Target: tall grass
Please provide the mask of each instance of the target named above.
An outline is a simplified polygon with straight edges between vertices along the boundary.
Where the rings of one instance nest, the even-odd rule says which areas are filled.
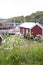
[[[19,45],[20,44],[20,39],[21,41],[20,37],[19,40],[16,36],[16,38],[12,38],[16,40],[10,43],[9,38],[7,38],[6,43],[5,43],[1,46],[0,47],[0,65],[43,65],[43,44],[39,43],[33,44],[33,45],[29,47],[27,46],[28,47]],[[19,42],[18,46],[17,43],[15,47],[15,45],[16,41],[19,41]],[[24,42],[25,45],[26,40],[25,43],[23,40],[22,43]],[[11,40],[11,37],[10,38]],[[26,42],[26,44],[27,44],[27,43]],[[12,44],[12,45],[11,46],[11,44]]]

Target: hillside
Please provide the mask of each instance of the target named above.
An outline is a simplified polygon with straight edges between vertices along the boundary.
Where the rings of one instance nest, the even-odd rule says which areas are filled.
[[[38,11],[35,13],[30,14],[32,15],[28,15],[24,17],[24,16],[13,17],[13,18],[8,19],[9,21],[14,22],[14,21],[17,22],[24,22],[25,21],[29,22],[32,21],[30,22],[36,21],[34,22],[39,22],[43,21],[43,11]]]
[[[30,15],[25,16],[25,18],[23,15],[21,16],[14,17],[6,19],[0,19],[0,21],[5,22],[10,22],[8,21],[12,22],[16,21],[14,22],[26,22],[24,21],[29,22],[42,22],[43,20],[43,11],[38,11],[34,13],[33,13]]]
[[[39,22],[43,21],[43,11],[38,11],[35,13],[33,13],[29,16],[24,17],[26,18],[26,21],[32,21]]]

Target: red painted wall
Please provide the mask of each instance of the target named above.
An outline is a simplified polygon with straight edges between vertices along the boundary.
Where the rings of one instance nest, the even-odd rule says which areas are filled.
[[[39,34],[42,35],[42,29],[37,25],[31,29],[31,34],[35,36]],[[28,28],[28,33],[26,33],[26,28],[24,28],[20,27],[20,33],[23,34],[23,28],[24,30],[24,34],[29,34],[30,30]]]
[[[23,28],[24,30],[24,34],[29,34],[29,29],[27,28],[20,27],[20,33],[23,34]],[[26,29],[28,29],[28,33],[26,33]]]
[[[0,27],[1,26],[4,24],[0,23]]]
[[[20,33],[23,34],[23,29],[24,28],[20,27]]]
[[[23,34],[23,33],[26,34],[26,29],[22,27],[20,27],[20,33]]]
[[[26,34],[26,28],[24,28],[24,34]]]
[[[37,25],[31,29],[31,34],[33,34],[35,36],[39,34],[42,35],[42,29]]]

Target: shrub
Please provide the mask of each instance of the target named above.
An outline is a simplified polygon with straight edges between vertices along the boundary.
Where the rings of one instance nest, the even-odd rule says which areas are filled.
[[[34,39],[36,41],[41,42],[42,40],[41,39],[41,35],[37,35]]]
[[[34,36],[33,35],[29,36],[31,35],[26,35],[26,38],[29,39],[34,39]]]

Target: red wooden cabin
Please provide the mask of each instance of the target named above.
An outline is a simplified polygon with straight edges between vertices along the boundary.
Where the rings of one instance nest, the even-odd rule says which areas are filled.
[[[26,34],[24,35],[28,34],[33,35],[35,36],[39,34],[42,35],[43,33],[43,27],[38,23],[36,23],[32,22],[34,23],[28,22],[30,23],[26,22],[20,25],[20,32],[22,35]]]

